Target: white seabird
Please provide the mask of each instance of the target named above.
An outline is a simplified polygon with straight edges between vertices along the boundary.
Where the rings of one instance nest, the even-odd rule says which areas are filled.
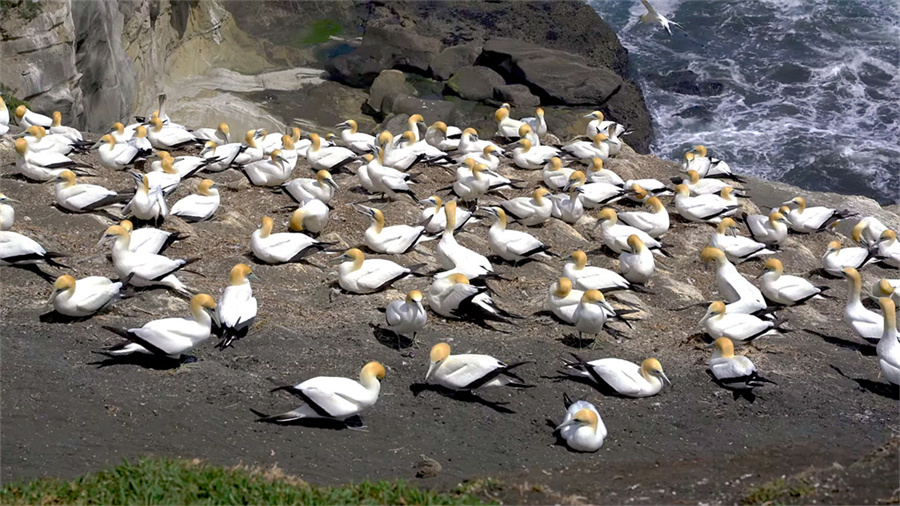
[[[189,222],[194,222],[203,221],[211,219],[219,207],[220,199],[219,192],[214,181],[205,178],[199,185],[196,194],[187,196],[176,202],[170,209],[170,214],[177,216]]]
[[[53,291],[48,302],[52,304],[55,311],[66,316],[77,317],[86,317],[102,311],[116,301],[123,297],[124,282],[114,282],[106,277],[98,276],[91,276],[76,280],[73,276],[66,274],[57,278],[53,286]]]
[[[573,353],[574,361],[566,362],[566,368],[576,375],[588,378],[600,386],[608,386],[618,394],[623,396],[636,398],[653,396],[660,392],[664,384],[671,384],[658,360],[654,358],[648,358],[643,361],[640,366],[631,362],[616,358],[607,358],[595,360],[588,362]]]
[[[564,393],[564,404],[567,410],[565,418],[555,429],[571,449],[582,452],[595,452],[601,448],[607,434],[607,430],[595,406],[585,400],[573,401]]]
[[[525,384],[523,379],[516,375],[512,370],[529,362],[518,362],[508,365],[489,355],[470,354],[452,355],[450,347],[447,343],[437,343],[430,352],[430,364],[425,377],[425,382],[432,382],[445,388],[455,391],[472,391],[482,388],[504,386],[526,388],[532,386]]]
[[[234,266],[231,270],[229,276],[229,285],[225,288],[216,310],[219,324],[221,341],[217,345],[221,350],[228,347],[237,339],[245,337],[256,318],[258,305],[257,300],[252,294],[250,279],[259,280],[252,271],[250,267],[242,263]]]

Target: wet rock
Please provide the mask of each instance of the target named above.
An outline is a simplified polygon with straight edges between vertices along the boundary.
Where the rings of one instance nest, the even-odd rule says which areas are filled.
[[[464,44],[446,48],[440,52],[431,64],[431,72],[434,77],[441,80],[447,80],[460,69],[467,66],[472,66],[481,52],[481,46],[472,44]]]
[[[453,75],[447,83],[447,88],[457,95],[464,99],[476,101],[493,98],[495,88],[506,83],[501,75],[489,68],[480,66],[470,66],[462,68]]]
[[[540,99],[534,95],[526,85],[520,84],[509,84],[495,87],[495,93],[494,98],[502,102],[511,104],[512,106],[523,107],[535,107],[540,105]]]
[[[414,90],[407,82],[406,76],[403,72],[396,70],[383,70],[373,82],[369,92],[369,98],[366,102],[375,112],[382,112],[382,103],[387,97],[404,96],[412,95]]]
[[[659,74],[652,74],[647,77],[658,86],[669,91],[681,94],[700,96],[717,96],[724,92],[724,84],[714,81],[705,81],[701,80],[699,75],[692,71],[688,70],[681,70],[679,71],[673,71],[663,75]]]

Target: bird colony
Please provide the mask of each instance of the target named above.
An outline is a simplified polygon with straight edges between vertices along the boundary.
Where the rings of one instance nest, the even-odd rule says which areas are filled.
[[[816,276],[846,279],[845,322],[861,342],[878,343],[870,374],[894,385],[900,384],[900,346],[895,311],[900,298],[897,279],[879,278],[872,287],[864,285],[859,272],[874,265],[895,271],[900,265],[898,233],[876,219],[811,204],[799,196],[766,214],[747,214],[742,203],[751,196],[727,164],[699,145],[683,156],[682,174],[669,181],[623,178],[610,169],[626,147],[627,126],[608,119],[599,111],[588,114],[583,136],[562,143],[548,131],[542,108],[531,117],[516,119],[507,103],[495,111],[496,130],[483,137],[473,129],[410,116],[406,131],[363,133],[352,118],[334,126],[340,133],[270,132],[258,129],[232,135],[227,124],[191,129],[166,115],[164,94],[157,109],[128,125],[117,123],[96,141],[88,141],[74,128],[63,126],[58,111],[49,117],[21,106],[12,115],[22,134],[11,137],[6,105],[0,100],[0,135],[15,148],[15,172],[30,182],[52,184],[60,211],[97,214],[96,248],[111,254],[107,276],[74,277],[64,245],[54,253],[16,230],[15,195],[0,195],[0,265],[31,270],[52,282],[49,302],[57,316],[85,320],[140,292],[155,298],[169,292],[187,301],[186,314],[152,320],[135,329],[107,325],[111,346],[97,351],[116,361],[139,355],[175,368],[194,361],[197,350],[213,361],[216,352],[204,349],[211,336],[218,338],[217,348],[241,347],[241,339],[254,339],[254,323],[268,311],[253,295],[263,289],[251,265],[270,265],[296,276],[296,284],[309,281],[287,264],[334,265],[335,297],[352,298],[359,309],[373,306],[374,294],[402,285],[405,294],[383,307],[384,321],[379,326],[397,339],[396,349],[418,345],[418,335],[436,319],[452,321],[464,331],[467,322],[514,335],[517,323],[536,315],[515,314],[516,302],[498,297],[492,286],[518,284],[517,271],[530,261],[542,264],[545,312],[571,333],[566,342],[574,352],[559,364],[563,375],[593,384],[614,403],[664,394],[670,380],[657,357],[619,356],[616,343],[622,339],[652,339],[640,298],[653,292],[657,267],[673,256],[690,257],[698,270],[705,264],[715,271],[714,286],[701,287],[719,297],[702,303],[705,312],[692,330],[707,335],[696,356],[708,364],[708,373],[717,386],[751,398],[756,387],[778,388],[745,354],[756,342],[793,330],[785,324],[799,305],[821,303],[829,287],[778,259],[791,233],[820,235],[821,268]],[[528,378],[529,362],[514,358],[455,352],[447,341],[425,342],[430,358],[421,364],[423,383],[447,392],[472,395],[499,388],[557,388],[565,410],[545,414],[556,420],[555,433],[573,451],[594,452],[608,436],[601,409],[585,400],[571,399],[558,384]],[[236,238],[251,260],[234,265],[220,294],[198,293],[183,281],[205,263],[203,258],[176,258],[165,251],[173,242],[198,240],[166,226],[178,222],[182,229],[216,218],[221,207],[238,209],[256,186],[276,195],[288,208],[252,218],[259,226],[249,237]],[[376,407],[387,369],[371,360],[351,379],[352,366],[274,389],[295,395],[297,407],[275,415],[256,412],[260,421],[283,423],[325,418],[352,428],[361,426],[360,413]],[[590,248],[566,252],[538,238],[558,220],[586,238]],[[676,248],[666,239],[686,232],[689,221],[701,224],[709,241],[695,251]],[[81,182],[79,178],[126,170],[133,178],[133,188],[121,191]],[[345,230],[337,213],[360,213],[369,224],[364,230]],[[403,201],[419,204],[420,216],[403,224],[393,210]],[[238,171],[247,181],[222,192],[217,180],[224,171]],[[331,231],[358,238],[348,249],[323,239]],[[432,195],[416,194],[422,180],[450,182]],[[838,236],[833,226],[846,219],[854,223],[849,241]],[[170,197],[180,185],[197,191],[176,201]],[[750,279],[735,266],[750,261],[757,279]],[[467,246],[466,236],[482,238],[480,251]]]

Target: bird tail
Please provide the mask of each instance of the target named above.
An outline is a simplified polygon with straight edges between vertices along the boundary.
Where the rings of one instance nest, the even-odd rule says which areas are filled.
[[[249,410],[258,417],[256,421],[258,422],[279,423],[285,423],[303,418],[306,416],[298,410],[293,410],[282,413],[271,415],[267,415],[251,408]]]

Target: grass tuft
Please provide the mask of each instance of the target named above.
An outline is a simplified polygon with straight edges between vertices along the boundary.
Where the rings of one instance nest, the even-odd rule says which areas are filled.
[[[791,479],[779,478],[770,482],[750,490],[742,500],[742,504],[748,506],[775,503],[795,502],[799,499],[802,504],[802,498],[813,492],[814,487],[810,485],[803,479]]]
[[[341,24],[335,21],[328,19],[324,19],[315,21],[309,29],[302,41],[305,44],[320,44],[328,41],[330,37],[339,35],[343,32],[343,28]]]

